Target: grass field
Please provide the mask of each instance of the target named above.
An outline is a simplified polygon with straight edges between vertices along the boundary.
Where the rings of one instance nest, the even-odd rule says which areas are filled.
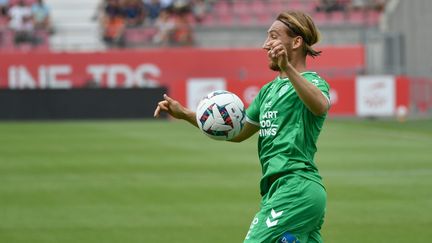
[[[219,243],[242,242],[259,202],[258,186],[260,171],[256,150],[256,137],[240,144],[212,141],[186,124],[174,122],[136,121],[96,121],[92,122],[38,122],[0,123],[0,243],[24,242],[29,243],[96,243],[174,242],[191,243],[198,242]],[[388,242],[432,242],[432,121],[415,121],[402,124],[388,121],[350,121],[328,120],[320,139],[317,161],[328,192],[328,204],[326,221],[322,232],[327,243]]]

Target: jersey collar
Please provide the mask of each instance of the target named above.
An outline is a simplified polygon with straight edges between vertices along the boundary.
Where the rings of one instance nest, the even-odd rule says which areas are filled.
[[[302,76],[306,74],[316,74],[316,72],[310,71],[306,71],[299,74],[303,75]],[[285,81],[289,81],[289,78],[288,77],[284,78],[283,78],[278,75],[277,78],[278,80]]]

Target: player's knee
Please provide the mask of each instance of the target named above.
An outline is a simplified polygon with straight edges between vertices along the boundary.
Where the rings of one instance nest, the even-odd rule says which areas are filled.
[[[286,234],[285,232],[277,242],[278,243],[300,243],[300,242],[295,235],[291,234],[290,232],[286,232]]]

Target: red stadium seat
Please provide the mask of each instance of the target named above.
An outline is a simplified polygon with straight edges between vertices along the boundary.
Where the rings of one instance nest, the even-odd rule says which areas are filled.
[[[349,14],[349,22],[356,25],[362,25],[366,23],[367,19],[367,13],[364,11],[351,11]]]
[[[327,19],[329,24],[332,25],[339,25],[343,24],[347,21],[345,13],[340,11],[335,11],[331,13],[330,14],[328,19]]]
[[[250,12],[255,15],[260,15],[266,12],[267,12],[267,7],[263,1],[259,0],[254,0],[249,3],[250,8]]]
[[[18,2],[21,0],[10,0],[9,3],[10,7],[11,6],[18,4]],[[36,0],[25,0],[26,5],[30,5],[36,2]]]
[[[329,17],[327,13],[321,12],[317,12],[313,13],[312,17],[317,25],[324,25],[328,23],[328,19]]]
[[[218,24],[217,21],[216,17],[212,14],[207,14],[209,15],[206,15],[200,24],[204,26],[208,26],[209,27],[214,26]]]
[[[236,15],[251,14],[250,11],[251,9],[248,2],[242,1],[234,1],[233,5],[233,9],[232,9],[234,14]]]
[[[261,12],[263,13],[257,14],[256,19],[257,19],[256,21],[257,25],[262,26],[267,26],[272,23],[276,16],[275,16],[271,13]]]
[[[157,30],[153,28],[130,28],[125,31],[125,39],[128,44],[133,45],[138,45],[142,44],[151,43],[153,36],[156,34]]]
[[[239,14],[236,16],[237,22],[239,25],[246,26],[250,26],[255,25],[256,21],[256,20],[253,15],[250,15],[252,14],[246,12],[246,13]]]
[[[230,5],[225,1],[218,1],[213,7],[212,12],[217,15],[221,14],[222,13],[227,13],[232,11],[232,9]]]
[[[284,4],[280,1],[268,1],[268,10],[272,12],[272,13],[276,15],[277,14],[278,14],[285,9],[286,9],[286,4]]]
[[[379,21],[380,21],[381,13],[382,12],[376,11],[369,11],[368,14],[368,25],[370,26],[374,26],[378,25]]]
[[[230,26],[234,24],[235,23],[234,19],[233,14],[225,12],[223,13],[219,13],[217,17],[218,17],[218,22],[217,20],[218,25],[226,26]]]

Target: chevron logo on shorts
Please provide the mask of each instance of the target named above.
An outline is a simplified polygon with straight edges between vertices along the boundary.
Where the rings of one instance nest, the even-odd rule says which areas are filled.
[[[270,228],[276,226],[278,222],[278,221],[277,217],[278,219],[283,213],[283,211],[276,212],[273,208],[271,211],[271,216],[268,217],[266,221],[266,224],[268,228]]]

